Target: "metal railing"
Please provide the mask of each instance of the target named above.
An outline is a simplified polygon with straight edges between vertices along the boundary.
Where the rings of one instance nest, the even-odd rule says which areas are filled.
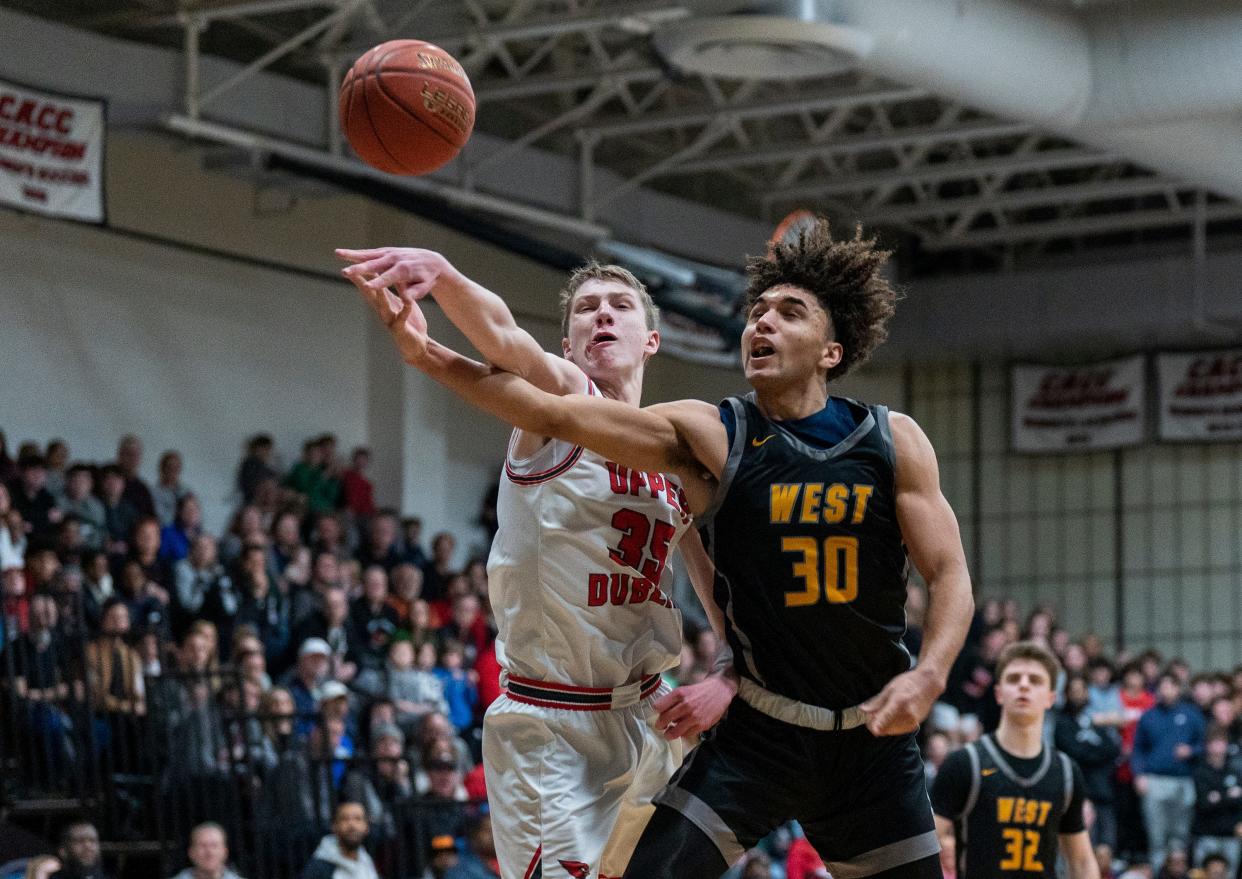
[[[44,645],[37,669],[31,664],[32,638],[9,638],[0,659],[0,803],[10,815],[31,817],[48,839],[70,817],[87,817],[97,825],[105,849],[121,863],[141,859],[143,875],[170,876],[183,865],[191,828],[210,820],[226,829],[232,863],[248,879],[294,879],[330,828],[332,810],[342,797],[366,800],[371,813],[368,845],[382,877],[400,879],[423,875],[432,837],[446,832],[459,836],[467,819],[484,805],[418,795],[391,781],[394,762],[349,757],[319,749],[291,734],[294,718],[264,716],[244,704],[241,674],[231,666],[194,673],[170,671],[142,677],[141,699],[125,700],[119,684],[108,701],[98,694],[101,675],[91,673],[85,639],[66,638]]]

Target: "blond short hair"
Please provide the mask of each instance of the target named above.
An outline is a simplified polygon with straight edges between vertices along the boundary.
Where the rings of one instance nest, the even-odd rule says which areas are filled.
[[[621,266],[613,264],[602,264],[592,260],[573,271],[560,293],[559,300],[562,318],[562,335],[567,338],[570,313],[570,306],[575,295],[584,284],[590,281],[615,281],[631,289],[638,295],[645,314],[647,330],[657,330],[659,318],[659,311],[645,285],[629,270]]]

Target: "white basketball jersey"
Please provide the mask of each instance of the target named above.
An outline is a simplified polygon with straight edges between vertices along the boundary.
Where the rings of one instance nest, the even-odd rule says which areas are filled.
[[[678,665],[682,640],[681,615],[660,586],[667,556],[692,519],[679,481],[661,474],[631,471],[584,449],[555,439],[527,459],[513,459],[517,432],[510,441],[498,497],[498,528],[488,562],[489,595],[498,628],[497,649],[499,664],[514,676],[601,688],[614,688]]]

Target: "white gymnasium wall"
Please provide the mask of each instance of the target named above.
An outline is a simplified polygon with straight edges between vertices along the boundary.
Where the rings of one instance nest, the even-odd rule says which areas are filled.
[[[0,352],[0,421],[12,442],[61,436],[69,440],[75,460],[113,460],[119,435],[136,432],[145,442],[144,475],[152,479],[158,454],[169,447],[183,452],[186,482],[201,494],[212,526],[220,527],[232,501],[232,478],[245,436],[261,429],[273,433],[286,460],[293,458],[303,437],[333,429],[345,447],[364,440],[368,388],[355,359],[364,346],[364,314],[346,306],[334,284],[151,244],[84,227],[33,220],[0,212],[0,263],[5,266]]]
[[[1009,451],[1007,370],[1003,364],[985,365],[979,373],[978,509],[975,508],[974,378],[971,365],[959,362],[911,368],[911,409],[937,448],[944,490],[958,515],[978,597],[1016,597],[1025,611],[1046,603],[1073,636],[1092,631],[1114,639],[1120,616],[1127,648],[1155,647],[1169,656],[1182,655],[1196,668],[1229,668],[1242,660],[1242,443],[1168,445],[1152,442],[1119,452],[1088,452],[1064,455],[1019,455]],[[1116,603],[1118,575],[1124,585],[1120,609]]]

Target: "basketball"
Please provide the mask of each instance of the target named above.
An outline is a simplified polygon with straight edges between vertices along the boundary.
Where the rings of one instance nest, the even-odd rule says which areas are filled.
[[[340,126],[353,149],[364,162],[380,170],[398,175],[418,175],[432,172],[453,159],[470,138],[476,113],[473,89],[462,66],[443,49],[423,41],[403,39],[383,43],[362,54],[345,76],[339,99]]]

